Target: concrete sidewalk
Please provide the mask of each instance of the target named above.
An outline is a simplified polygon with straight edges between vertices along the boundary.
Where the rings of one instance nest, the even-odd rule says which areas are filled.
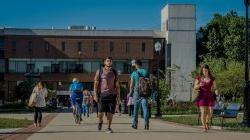
[[[103,131],[99,132],[97,129],[97,121],[96,114],[91,115],[90,118],[84,118],[83,124],[79,125],[74,124],[73,118],[72,114],[68,113],[61,113],[55,118],[44,128],[41,131],[37,132],[27,139],[30,140],[86,140],[95,140],[99,139],[106,140],[116,139],[123,140],[164,140],[168,139],[175,140],[209,140],[213,139],[228,140],[235,140],[237,139],[246,140],[250,138],[250,133],[230,132],[217,131],[213,130],[207,133],[203,133],[199,128],[195,128],[187,126],[172,124],[174,123],[169,123],[159,120],[151,120],[150,130],[147,131],[142,129],[143,125],[142,120],[140,120],[139,125],[139,129],[137,130],[132,129],[131,126],[132,119],[125,116],[115,116],[112,127],[115,133],[109,134],[104,132],[106,125],[103,126]]]

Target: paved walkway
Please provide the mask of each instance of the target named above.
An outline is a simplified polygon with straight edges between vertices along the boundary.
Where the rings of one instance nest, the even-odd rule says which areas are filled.
[[[28,138],[28,140],[85,140],[83,139],[90,140],[95,140],[99,139],[106,140],[116,139],[121,140],[164,140],[168,139],[175,140],[209,140],[213,139],[228,140],[235,140],[239,139],[244,140],[249,140],[250,136],[250,133],[230,132],[225,132],[216,130],[212,130],[207,133],[201,133],[201,129],[182,125],[177,125],[173,123],[170,123],[158,120],[151,120],[150,130],[146,131],[142,129],[143,124],[141,119],[139,123],[139,130],[134,130],[130,127],[132,119],[125,116],[115,116],[113,125],[112,126],[114,133],[110,134],[105,133],[104,131],[98,132],[96,123],[97,119],[94,113],[90,118],[84,118],[83,124],[79,125],[74,124],[72,114],[68,113],[60,113],[45,127],[38,132],[35,133]],[[104,125],[104,129],[107,127]]]

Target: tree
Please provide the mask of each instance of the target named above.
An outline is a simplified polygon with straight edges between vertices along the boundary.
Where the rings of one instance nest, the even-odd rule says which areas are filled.
[[[25,104],[25,102],[30,96],[32,92],[34,85],[33,83],[28,81],[25,81],[21,83],[16,87],[15,92],[18,98],[21,99],[22,103]]]
[[[242,62],[235,61],[233,60],[229,60],[225,62],[225,59],[219,58],[221,59],[210,58],[206,58],[205,60],[204,58],[204,63],[208,64],[211,70],[214,77],[215,77],[218,89],[220,93],[226,97],[226,99],[230,100],[234,98],[235,99],[241,97],[243,90],[244,70],[244,66]],[[195,77],[200,73],[197,73],[201,70],[197,69],[193,72],[193,77]]]
[[[243,57],[242,53],[244,52],[244,18],[237,15],[238,14],[234,11],[230,11],[229,13],[224,16],[215,13],[213,18],[206,26],[202,28],[198,31],[197,44],[197,49],[199,54],[197,54],[198,58],[201,57],[203,61],[205,59],[204,58],[208,57],[217,58],[229,59],[235,61],[243,61]],[[205,50],[205,52],[201,52],[200,50]]]

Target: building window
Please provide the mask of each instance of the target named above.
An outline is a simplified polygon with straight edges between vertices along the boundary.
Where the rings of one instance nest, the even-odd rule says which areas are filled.
[[[145,52],[146,48],[146,45],[143,41],[141,48],[142,46],[142,52]]]
[[[170,30],[169,29],[169,21],[167,19],[165,25],[166,23],[166,31]]]
[[[3,49],[4,47],[4,38],[0,38],[0,49]]]
[[[94,51],[95,53],[98,49],[98,42],[95,41],[94,44]]]
[[[50,44],[47,42],[45,42],[45,51],[48,52],[49,52]]]
[[[76,64],[76,73],[83,73],[83,64]]]
[[[28,48],[29,52],[30,52],[34,51],[32,50],[33,48],[32,49],[33,45],[33,43],[34,42],[30,41],[28,43]]]
[[[12,44],[12,51],[16,51],[16,41],[13,41]]]
[[[129,52],[130,48],[130,43],[128,42],[127,41],[125,47],[126,53]]]
[[[4,73],[6,70],[6,68],[5,59],[0,59],[0,73]]]
[[[61,47],[62,51],[65,51],[66,43],[64,42],[62,42]]]
[[[30,73],[34,73],[35,71],[35,64],[27,64],[27,68],[26,69],[27,71],[25,72]]]
[[[148,61],[143,61],[142,64],[142,68],[147,69],[149,69],[149,66]]]
[[[110,42],[109,47],[110,45],[110,52],[113,52],[114,48],[114,42]]]
[[[82,42],[78,42],[78,52],[81,51],[82,51]]]
[[[99,62],[91,62],[91,72],[94,73],[98,70],[96,69],[100,69],[101,63]]]
[[[167,44],[169,45],[166,45],[167,49],[167,67],[171,67],[171,45]]]
[[[83,62],[83,73],[91,73],[91,62]]]
[[[51,64],[51,72],[54,73],[59,73],[60,71],[60,64]]]

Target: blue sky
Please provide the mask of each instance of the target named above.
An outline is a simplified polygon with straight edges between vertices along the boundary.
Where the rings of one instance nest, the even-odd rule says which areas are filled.
[[[170,3],[195,4],[197,9],[197,28],[206,24],[210,20],[214,13],[219,13],[224,14],[231,10],[237,11],[239,15],[244,15],[244,9],[243,0],[0,0],[0,27],[33,28],[51,28],[52,26],[55,28],[66,28],[71,25],[93,25],[97,27],[97,29],[160,29],[160,11],[166,4]]]

